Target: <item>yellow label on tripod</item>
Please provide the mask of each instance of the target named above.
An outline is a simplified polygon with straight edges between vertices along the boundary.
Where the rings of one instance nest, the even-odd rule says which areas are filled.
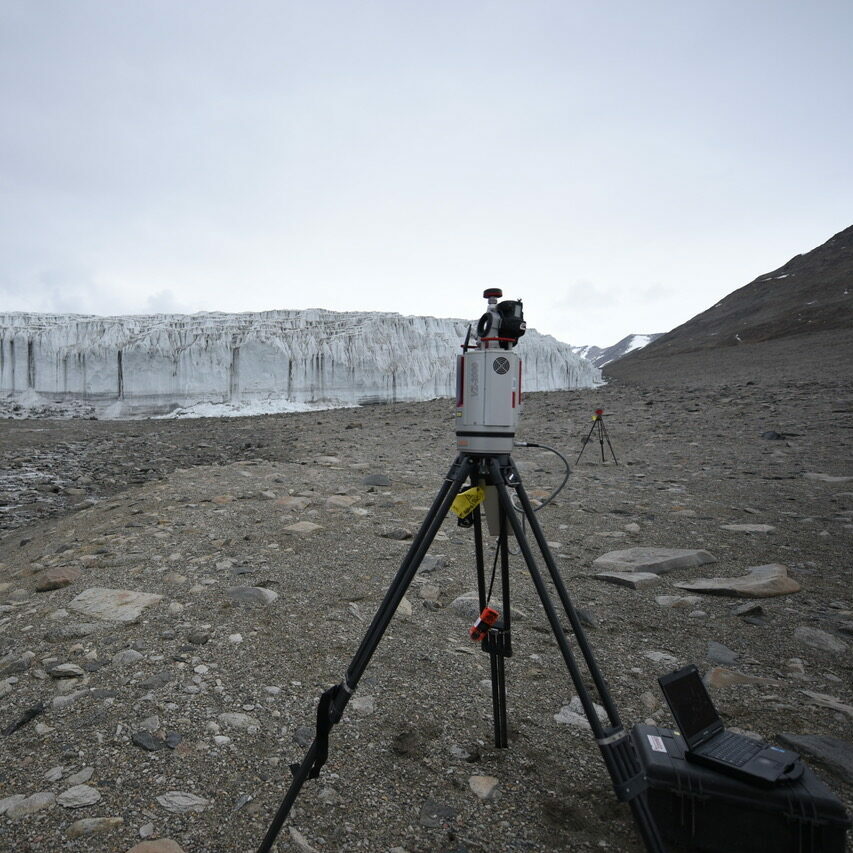
[[[476,486],[468,489],[458,494],[451,504],[452,511],[460,518],[464,518],[472,512],[485,498],[485,487]]]

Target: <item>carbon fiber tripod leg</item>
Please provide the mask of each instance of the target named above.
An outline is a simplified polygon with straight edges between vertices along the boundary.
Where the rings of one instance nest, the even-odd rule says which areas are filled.
[[[605,681],[598,668],[577,614],[569,598],[556,567],[542,531],[513,462],[506,456],[502,469],[495,457],[489,460],[492,482],[496,483],[499,499],[509,521],[556,640],[611,778],[618,799],[629,802],[637,828],[649,853],[665,853],[665,848],[647,802],[645,775],[628,736],[623,727]],[[514,509],[508,493],[508,486],[514,488],[521,502],[523,513],[532,529],[540,551],[546,563],[600,697],[612,725],[606,730],[599,720],[589,693],[525,534],[523,526]]]
[[[603,434],[615,462],[618,466],[618,460],[616,456],[606,428],[602,419],[602,424]]]
[[[578,464],[583,453],[591,437],[596,425],[597,421],[594,422],[589,432],[585,438],[584,438],[580,452],[576,460],[576,465]]]
[[[482,645],[489,654],[493,710],[494,738],[496,748],[506,748],[508,744],[505,667],[504,659],[507,653],[511,654],[511,646],[507,632],[491,630]],[[483,544],[482,521],[480,506],[473,511],[476,567],[478,589],[479,611],[483,611],[487,604],[487,596]],[[506,592],[508,585],[507,573],[508,569],[507,541],[505,533],[499,539],[498,545],[502,562],[502,587]],[[503,610],[507,614],[505,599]]]
[[[328,738],[332,726],[338,723],[368,664],[450,508],[452,502],[465,482],[478,468],[478,464],[460,454],[455,460],[370,625],[341,683],[329,689],[322,695],[317,711],[317,730],[314,740],[301,764],[292,766],[293,776],[290,786],[256,853],[269,853],[305,781],[318,775],[328,755]]]

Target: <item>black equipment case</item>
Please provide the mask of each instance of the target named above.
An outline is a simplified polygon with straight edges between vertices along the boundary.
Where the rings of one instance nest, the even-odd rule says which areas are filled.
[[[758,787],[684,759],[685,743],[681,736],[669,729],[637,724],[630,733],[648,780],[648,801],[660,832],[668,841],[688,849],[722,853],[844,853],[846,832],[851,822],[841,802],[807,766],[799,779],[768,787]]]

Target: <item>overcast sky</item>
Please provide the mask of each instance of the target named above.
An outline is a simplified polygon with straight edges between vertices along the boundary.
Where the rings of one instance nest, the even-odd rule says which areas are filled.
[[[528,324],[570,343],[609,345],[631,332],[667,331],[714,304],[722,296],[853,224],[853,50],[853,1],[713,0],[706,2],[512,0],[0,0],[0,309],[104,314],[320,307],[471,318],[482,313],[482,289],[500,286],[507,297],[524,299]]]

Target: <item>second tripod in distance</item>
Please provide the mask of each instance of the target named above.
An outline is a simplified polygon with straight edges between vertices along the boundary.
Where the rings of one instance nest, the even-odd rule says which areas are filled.
[[[592,437],[593,433],[597,431],[597,437],[600,444],[601,458],[602,463],[606,461],[604,446],[606,442],[615,463],[619,464],[614,451],[604,420],[605,415],[604,410],[599,408],[595,410],[592,420],[593,424],[583,441],[581,449],[575,464],[578,464],[585,449]]]

